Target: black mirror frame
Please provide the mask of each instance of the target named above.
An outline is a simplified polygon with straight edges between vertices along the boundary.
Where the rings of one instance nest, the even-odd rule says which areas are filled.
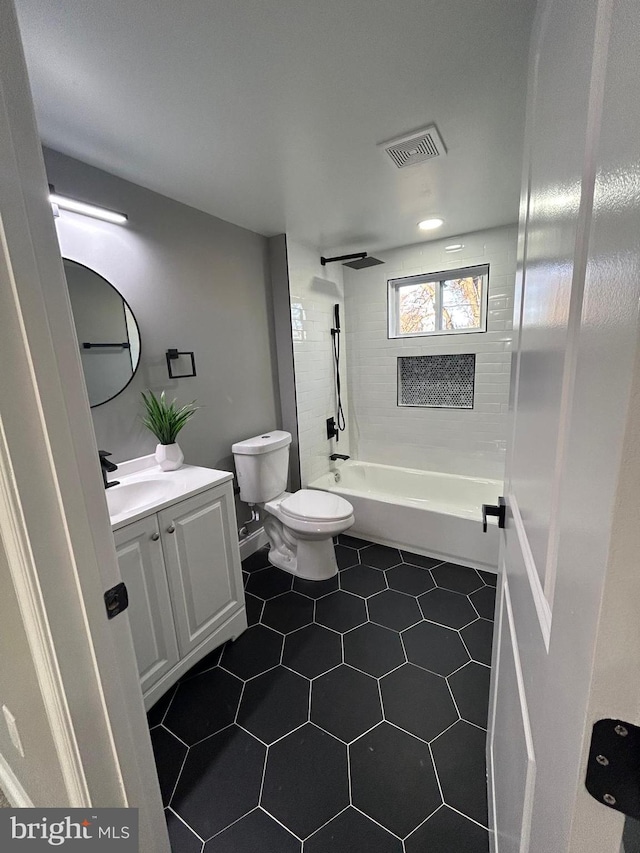
[[[108,280],[94,269],[85,264],[63,255],[62,259],[64,268],[64,262],[72,263],[89,271],[100,278],[110,287],[115,291],[129,310],[138,330],[139,345],[139,355],[137,363],[128,382],[115,394],[100,403],[90,404],[90,408],[94,409],[106,404],[124,392],[134,378],[139,368],[142,356],[142,337],[139,324],[136,316],[128,302],[117,288]],[[81,345],[79,340],[78,342],[79,350]]]

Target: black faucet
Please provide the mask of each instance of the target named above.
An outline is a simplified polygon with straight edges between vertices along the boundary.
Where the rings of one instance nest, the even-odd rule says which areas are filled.
[[[331,454],[329,458],[331,461],[335,461],[339,459],[345,461],[351,458],[347,455],[340,454],[336,453],[332,454]]]
[[[115,463],[108,461],[107,457],[111,456],[110,452],[99,450],[99,456],[104,486],[106,489],[119,484],[119,481],[115,481],[107,482],[107,474],[116,471],[118,467]]]

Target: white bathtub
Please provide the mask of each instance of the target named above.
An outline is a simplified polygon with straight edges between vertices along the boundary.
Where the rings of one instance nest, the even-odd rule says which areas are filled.
[[[496,520],[490,517],[487,534],[482,533],[482,503],[495,504],[503,489],[503,481],[416,470],[351,460],[340,465],[337,477],[332,472],[311,482],[308,487],[333,492],[344,496],[354,507],[355,523],[349,534],[436,558],[496,572],[498,557],[498,530]]]

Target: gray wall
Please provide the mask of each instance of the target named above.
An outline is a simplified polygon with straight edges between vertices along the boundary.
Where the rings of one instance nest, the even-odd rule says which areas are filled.
[[[185,402],[195,400],[202,407],[178,438],[188,463],[232,470],[231,443],[280,425],[280,416],[267,239],[51,150],[44,150],[49,183],[54,184],[57,192],[129,214],[129,223],[123,227],[63,211],[56,221],[62,255],[94,269],[116,287],[128,301],[139,323],[142,342],[142,359],[136,378],[120,396],[92,411],[98,446],[112,452],[116,462],[154,452],[155,438],[140,425],[140,391],[149,388]],[[197,378],[169,381],[164,353],[170,347],[196,351]]]

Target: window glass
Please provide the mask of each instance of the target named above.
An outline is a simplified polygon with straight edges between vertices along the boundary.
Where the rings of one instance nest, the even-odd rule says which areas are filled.
[[[399,327],[401,334],[409,334],[431,332],[436,330],[436,283],[424,283],[398,287],[398,311]]]
[[[447,280],[442,283],[442,330],[465,329],[481,329],[481,318],[482,276],[470,276],[462,278]]]

